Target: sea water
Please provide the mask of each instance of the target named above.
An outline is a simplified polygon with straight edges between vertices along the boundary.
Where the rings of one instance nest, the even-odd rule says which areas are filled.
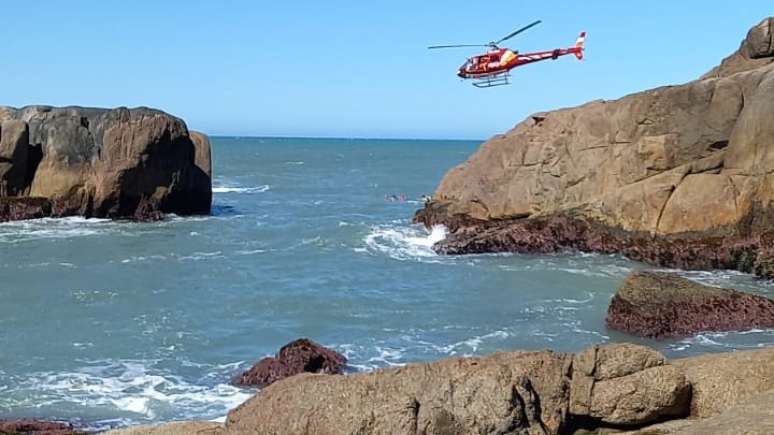
[[[222,419],[228,410],[250,397],[255,391],[230,386],[230,378],[293,339],[306,336],[347,355],[351,373],[443,358],[521,349],[575,351],[596,343],[632,341],[657,347],[670,357],[757,347],[774,342],[773,330],[701,335],[687,339],[651,343],[607,330],[604,321],[607,304],[627,273],[647,267],[618,256],[588,254],[437,256],[430,247],[446,236],[444,227],[427,229],[411,224],[411,218],[448,169],[464,161],[478,147],[478,142],[393,140],[213,138],[214,174],[213,216],[169,218],[157,223],[123,223],[77,218],[38,220],[0,224],[0,417],[61,418],[94,428],[183,419]],[[698,281],[772,295],[772,286],[740,273],[719,271],[681,273]]]

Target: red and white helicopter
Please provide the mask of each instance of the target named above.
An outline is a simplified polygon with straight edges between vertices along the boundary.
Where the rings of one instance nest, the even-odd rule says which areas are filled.
[[[574,54],[579,60],[583,59],[584,46],[586,33],[581,32],[574,46],[567,48],[559,48],[552,50],[521,54],[517,51],[506,48],[499,48],[499,44],[541,23],[540,19],[526,26],[511,33],[497,41],[490,42],[486,44],[470,44],[430,46],[429,49],[468,47],[489,47],[488,51],[484,54],[471,57],[460,67],[457,75],[463,79],[472,79],[475,87],[484,88],[509,84],[509,72],[514,68],[536,62],[550,59],[554,60],[565,55]]]

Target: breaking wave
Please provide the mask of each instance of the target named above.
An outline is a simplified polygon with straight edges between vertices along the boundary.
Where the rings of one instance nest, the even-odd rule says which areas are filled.
[[[99,411],[99,415],[113,417],[90,422],[87,415],[80,418],[88,428],[102,430],[112,427],[140,423],[184,418],[193,419],[217,419],[252,396],[253,392],[222,383],[211,383],[206,380],[192,381],[147,366],[145,361],[100,361],[90,363],[77,371],[63,372],[43,372],[31,374],[23,379],[14,379],[15,391],[0,397],[0,409],[37,409],[42,411],[81,408]],[[239,363],[209,367],[222,374],[218,377],[228,379],[227,374],[233,372]],[[68,415],[68,419],[80,417]]]
[[[47,218],[8,222],[0,224],[0,243],[15,243],[45,239],[62,239],[97,235],[105,233],[117,227],[110,220],[78,217],[67,217],[65,218]]]
[[[444,226],[436,225],[429,231],[420,226],[400,226],[391,225],[387,226],[372,226],[370,233],[365,236],[363,240],[369,252],[385,254],[396,260],[425,260],[431,258],[439,258],[438,254],[433,251],[433,245],[445,239],[447,231]]]

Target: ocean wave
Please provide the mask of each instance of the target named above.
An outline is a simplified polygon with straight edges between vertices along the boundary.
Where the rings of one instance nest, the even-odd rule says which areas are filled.
[[[212,188],[212,193],[245,193],[249,194],[254,193],[261,193],[270,190],[270,185],[260,185],[262,186],[248,187],[222,186],[217,186]]]
[[[370,233],[365,236],[363,240],[369,251],[384,254],[396,260],[425,260],[429,258],[439,258],[438,254],[432,249],[433,245],[445,239],[447,231],[443,225],[436,225],[429,231],[418,225],[412,226],[390,225],[372,227]]]
[[[46,218],[0,223],[0,243],[17,243],[35,240],[48,239],[61,239],[99,235],[118,227],[108,219],[101,219],[77,217],[66,217],[64,218]]]
[[[92,427],[101,428],[177,418],[217,419],[252,396],[253,392],[226,384],[199,384],[149,367],[150,362],[134,361],[99,361],[87,365],[76,371],[50,372],[33,373],[23,379],[16,379],[14,393],[0,396],[0,409],[62,409],[72,406],[101,410],[100,414],[109,417],[96,422],[87,422]],[[210,370],[218,370],[213,365]]]

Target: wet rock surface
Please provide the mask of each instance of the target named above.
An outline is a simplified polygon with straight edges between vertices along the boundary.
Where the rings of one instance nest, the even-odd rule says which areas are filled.
[[[251,368],[243,373],[234,380],[234,384],[242,386],[255,386],[264,387],[282,379],[304,373],[340,374],[345,366],[347,360],[343,355],[307,339],[300,339],[283,346],[275,356],[262,359]]]
[[[0,420],[0,435],[79,435],[69,424],[56,422],[52,422],[33,420],[26,420]]]
[[[774,300],[765,297],[727,289],[706,286],[670,273],[644,272],[637,272],[629,275],[610,303],[607,316],[607,326],[613,329],[649,338],[661,338],[689,336],[701,332],[714,332],[774,327]]]

